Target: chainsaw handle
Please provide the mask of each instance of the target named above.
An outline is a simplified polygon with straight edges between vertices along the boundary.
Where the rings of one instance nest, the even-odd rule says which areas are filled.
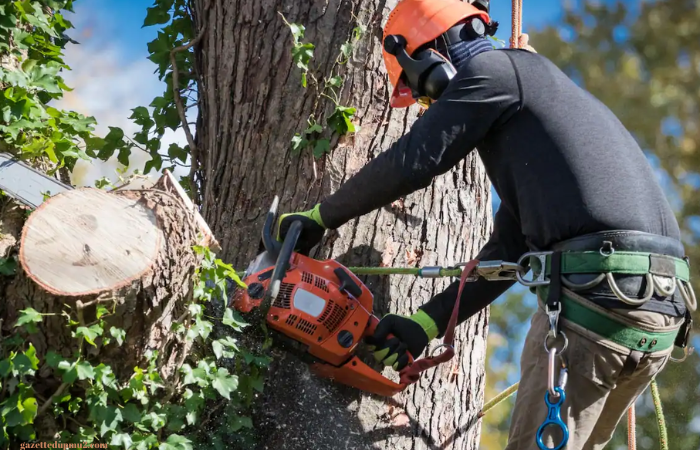
[[[378,317],[373,314],[370,314],[368,324],[365,332],[365,336],[369,336],[373,335],[380,320]],[[404,369],[402,369],[402,372],[412,365],[414,363],[414,359],[411,353],[407,351],[408,359],[408,363]],[[397,337],[391,333],[388,334],[386,340]]]
[[[279,197],[275,196],[272,204],[266,216],[265,222],[262,231],[262,241],[266,251],[275,257],[278,256],[282,248],[282,244],[274,238],[273,230],[279,202]]]
[[[294,221],[291,225],[282,244],[265,296],[264,303],[268,302],[275,298],[279,292],[281,282],[290,266],[290,261],[292,256],[298,239],[304,225],[299,221]]]

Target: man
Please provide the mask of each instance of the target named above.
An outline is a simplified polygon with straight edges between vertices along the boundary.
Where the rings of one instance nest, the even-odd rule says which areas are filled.
[[[312,210],[281,216],[279,228],[281,237],[295,219],[304,223],[299,249],[306,252],[320,241],[326,229],[336,229],[348,221],[430,185],[433,178],[450,170],[476,147],[500,200],[492,236],[476,258],[480,260],[518,261],[527,252],[555,251],[536,255],[537,273],[548,285],[536,286],[540,306],[533,315],[521,362],[521,377],[507,450],[537,449],[536,433],[547,416],[544,393],[554,402],[561,393],[548,384],[548,347],[565,362],[569,373],[561,415],[570,432],[566,449],[603,449],[627,409],[668,362],[677,335],[682,342],[689,308],[695,307],[678,224],[652,170],[634,139],[607,107],[571,81],[547,59],[531,51],[515,49],[494,50],[487,37],[496,30],[486,10],[457,0],[402,0],[392,12],[384,29],[384,58],[392,85],[391,106],[406,107],[417,101],[427,109],[410,131]],[[383,318],[371,339],[377,359],[399,371],[408,363],[407,351],[415,358],[422,354],[430,341],[443,335],[456,299],[459,282],[455,282],[409,317],[390,314]],[[481,280],[464,286],[458,318],[460,323],[487,306],[515,282]],[[562,439],[547,431],[541,444],[553,448]],[[557,357],[557,376],[562,366]]]

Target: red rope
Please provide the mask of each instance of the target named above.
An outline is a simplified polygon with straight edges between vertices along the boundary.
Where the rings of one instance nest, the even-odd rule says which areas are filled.
[[[635,407],[633,403],[628,410],[628,450],[636,450],[636,420]]]

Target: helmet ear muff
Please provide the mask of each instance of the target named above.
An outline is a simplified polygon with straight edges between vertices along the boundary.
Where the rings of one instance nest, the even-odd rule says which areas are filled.
[[[443,55],[432,49],[427,49],[416,55],[418,59],[424,58],[436,61],[436,64],[428,71],[424,75],[420,83],[421,91],[431,99],[436,100],[440,97],[456,74],[456,69]],[[430,53],[430,55],[424,56],[425,53]],[[439,62],[436,60],[442,60]]]
[[[456,73],[454,66],[441,54],[430,48],[418,51],[413,58],[406,51],[406,39],[399,35],[391,35],[384,38],[384,48],[386,52],[396,57],[403,71],[407,84],[411,87],[413,98],[428,97],[434,100],[438,99]]]

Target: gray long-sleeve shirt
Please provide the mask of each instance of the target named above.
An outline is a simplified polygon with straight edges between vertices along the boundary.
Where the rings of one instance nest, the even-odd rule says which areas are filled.
[[[428,186],[434,177],[448,171],[476,147],[491,181],[501,200],[492,236],[476,258],[483,260],[515,261],[529,249],[546,249],[552,244],[584,234],[615,229],[635,230],[681,239],[678,224],[653,171],[635,140],[609,109],[587,92],[579,87],[544,56],[522,50],[496,50],[477,55],[463,65],[442,96],[414,124],[410,131],[364,167],[321,204],[320,213],[328,228],[336,228],[350,220],[390,203],[398,198]],[[481,281],[465,285],[459,319],[460,323],[492,302],[514,283]],[[444,330],[456,298],[458,282],[421,307]]]

